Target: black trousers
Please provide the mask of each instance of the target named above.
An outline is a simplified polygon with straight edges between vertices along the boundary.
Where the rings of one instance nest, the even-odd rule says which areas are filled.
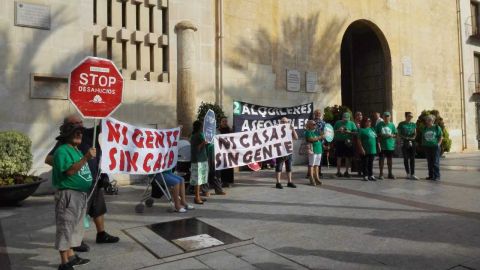
[[[221,171],[217,170],[215,170],[215,166],[213,156],[209,154],[208,159],[209,170],[208,175],[208,185],[209,186],[205,187],[202,186],[202,192],[206,192],[210,188],[212,188],[218,193],[223,191],[222,186],[221,175]]]
[[[415,173],[415,164],[416,146],[416,142],[412,141],[410,147],[409,141],[405,140],[403,142],[402,148],[402,152],[404,163],[405,170],[408,175],[414,175]]]
[[[369,177],[373,176],[373,163],[375,155],[371,154],[367,154],[362,156],[361,157],[361,162],[363,170],[363,176],[367,176]]]

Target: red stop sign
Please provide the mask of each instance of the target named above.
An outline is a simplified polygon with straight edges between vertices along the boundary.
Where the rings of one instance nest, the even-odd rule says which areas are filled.
[[[107,59],[92,57],[88,57],[83,60],[71,72],[69,78],[69,98],[84,118],[104,118],[109,116],[119,107],[122,102],[123,92],[123,78],[113,62]]]

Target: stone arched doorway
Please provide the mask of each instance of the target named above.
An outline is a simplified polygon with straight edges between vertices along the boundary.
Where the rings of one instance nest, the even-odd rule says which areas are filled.
[[[391,111],[392,107],[391,59],[389,46],[381,30],[372,22],[365,20],[359,20],[352,23],[347,29],[342,39],[341,52],[341,80],[342,104],[352,109],[352,111],[361,111],[366,115],[370,115],[375,112]]]

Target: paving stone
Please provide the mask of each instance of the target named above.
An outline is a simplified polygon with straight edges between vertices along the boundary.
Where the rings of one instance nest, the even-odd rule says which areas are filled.
[[[196,258],[206,265],[213,269],[221,270],[225,269],[240,270],[247,270],[258,269],[247,262],[225,251],[220,251],[218,252],[212,253],[196,257]]]
[[[146,227],[136,227],[138,228],[127,229],[126,232],[160,258],[181,254],[183,253],[183,250],[178,247],[165,239],[161,237],[150,229]]]
[[[209,270],[210,268],[202,263],[198,260],[194,258],[190,258],[186,259],[153,266],[141,269],[143,270]]]
[[[272,252],[253,244],[240,247],[229,249],[228,252],[258,268],[258,269],[269,270],[274,270],[303,269],[307,269],[299,264],[295,263],[280,256]]]

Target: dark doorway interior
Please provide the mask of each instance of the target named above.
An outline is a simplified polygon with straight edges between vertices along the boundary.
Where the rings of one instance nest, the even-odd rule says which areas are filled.
[[[361,111],[366,115],[370,115],[375,112],[391,111],[392,107],[391,96],[391,62],[389,49],[385,39],[378,28],[374,24],[367,21],[356,21],[349,26],[343,38],[341,48],[341,72],[342,104],[352,109],[352,111]]]

